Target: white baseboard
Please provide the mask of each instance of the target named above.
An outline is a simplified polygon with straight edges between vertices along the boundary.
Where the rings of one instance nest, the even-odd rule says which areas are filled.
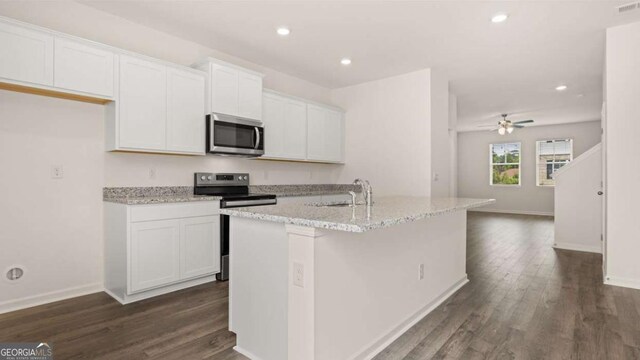
[[[576,243],[560,242],[556,242],[553,247],[557,249],[560,249],[576,251],[596,253],[602,253],[600,245],[589,245]]]
[[[610,276],[606,276],[604,282],[605,284],[609,285],[629,288],[636,289],[640,289],[640,280],[636,279],[632,279]]]
[[[462,287],[469,282],[467,275],[466,275],[445,291],[438,297],[421,309],[408,319],[399,325],[387,335],[373,342],[357,355],[352,357],[351,359],[357,359],[368,360],[372,359],[407,331],[414,325],[434,310]]]
[[[529,215],[542,216],[554,216],[553,212],[532,211],[518,210],[505,210],[501,209],[481,208],[472,208],[467,211],[480,212],[496,213],[507,214]]]
[[[0,303],[0,314],[23,309],[62,300],[94,293],[103,291],[103,283],[97,283],[55,291],[3,302]]]
[[[244,349],[237,345],[233,347],[233,351],[234,350],[239,353],[252,360],[263,360],[250,352]]]

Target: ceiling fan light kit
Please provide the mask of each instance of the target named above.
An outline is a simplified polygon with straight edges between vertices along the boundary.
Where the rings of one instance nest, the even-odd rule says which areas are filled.
[[[507,114],[501,114],[502,120],[498,121],[498,127],[489,131],[493,131],[497,130],[498,134],[501,135],[509,134],[513,133],[515,128],[522,128],[526,127],[522,124],[529,123],[533,123],[535,120],[525,120],[513,122],[507,119],[506,120]],[[479,125],[482,126],[487,126],[485,125]]]

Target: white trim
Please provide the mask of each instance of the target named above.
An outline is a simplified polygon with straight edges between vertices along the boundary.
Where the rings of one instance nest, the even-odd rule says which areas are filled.
[[[262,360],[261,358],[250,352],[244,349],[237,345],[233,347],[233,351],[234,350],[239,353],[252,360]]]
[[[182,281],[169,285],[155,288],[128,295],[129,294],[124,294],[124,298],[112,291],[104,288],[104,292],[111,296],[121,304],[124,305],[157,296],[166,294],[177,291],[211,282],[216,281],[215,275],[209,275],[197,278],[186,281]]]
[[[263,88],[263,94],[271,94],[276,95],[281,97],[285,97],[293,100],[307,104],[311,104],[332,109],[333,110],[340,112],[344,114],[345,110],[337,106],[318,102],[304,98],[277,91],[269,88]]]
[[[621,277],[606,276],[604,282],[604,284],[609,285],[629,288],[636,289],[640,289],[640,280],[636,279],[621,278]]]
[[[368,360],[372,359],[407,331],[450,297],[457,291],[470,281],[465,273],[464,277],[442,293],[442,294],[395,328],[388,334],[376,340],[357,354],[349,359],[353,360],[358,359]]]
[[[471,208],[467,211],[484,212],[492,213],[509,214],[528,215],[543,216],[554,216],[553,212],[538,211],[516,210],[493,209],[489,208]]]
[[[553,248],[566,250],[586,252],[595,253],[602,253],[601,247],[597,245],[588,245],[576,243],[556,242],[553,246]]]
[[[0,314],[23,309],[45,304],[58,301],[76,297],[104,291],[102,282],[92,284],[65,289],[26,297],[7,301],[0,303]]]

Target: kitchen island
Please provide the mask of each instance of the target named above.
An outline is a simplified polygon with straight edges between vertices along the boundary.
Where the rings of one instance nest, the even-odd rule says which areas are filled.
[[[237,334],[236,350],[253,359],[330,360],[371,358],[461,287],[468,282],[465,268],[466,252],[466,210],[495,202],[490,199],[404,197],[379,197],[372,207],[298,203],[246,208],[222,209],[221,213],[231,216],[230,227],[230,294],[229,329]]]

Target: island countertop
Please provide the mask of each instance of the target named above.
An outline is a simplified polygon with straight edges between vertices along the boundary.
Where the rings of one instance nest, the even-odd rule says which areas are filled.
[[[466,209],[487,205],[495,202],[495,199],[480,199],[445,197],[441,198],[402,196],[375,197],[373,206],[368,210],[366,205],[358,205],[354,207],[347,207],[324,206],[320,203],[295,203],[241,208],[221,209],[221,214],[232,216],[303,226],[358,233],[383,228]]]

